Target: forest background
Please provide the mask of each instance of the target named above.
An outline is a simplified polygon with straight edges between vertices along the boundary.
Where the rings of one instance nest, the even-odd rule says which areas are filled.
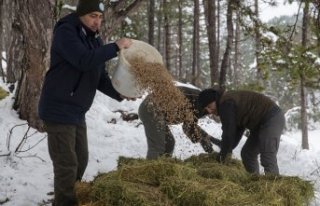
[[[318,0],[288,0],[287,4],[297,3],[296,15],[275,18],[265,23],[260,20],[261,4],[277,7],[277,0],[243,0],[194,0],[190,1],[176,0],[120,0],[116,1],[105,0],[104,24],[101,33],[106,43],[124,36],[145,41],[156,47],[163,56],[166,68],[177,81],[189,83],[201,88],[216,86],[227,89],[247,89],[262,92],[277,101],[286,112],[291,114],[288,124],[288,129],[297,128],[302,129],[302,149],[309,149],[308,130],[312,129],[310,122],[316,122],[320,119],[319,99],[320,77],[320,4]],[[27,121],[30,126],[43,132],[42,124],[37,115],[37,106],[44,75],[49,67],[49,54],[53,27],[57,20],[75,9],[77,0],[0,0],[0,50],[2,54],[1,58],[6,64],[5,68],[0,63],[0,76],[7,85],[10,91],[15,91],[13,108],[18,112],[20,118]],[[111,62],[107,65],[110,70],[114,69],[115,62]]]

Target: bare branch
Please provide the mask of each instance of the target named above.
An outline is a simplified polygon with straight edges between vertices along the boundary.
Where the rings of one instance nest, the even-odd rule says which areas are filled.
[[[316,167],[317,165],[316,169],[311,172],[310,175],[315,175],[320,176],[320,166],[318,162],[316,161],[315,160]]]
[[[116,2],[111,3],[105,13],[106,17],[107,20],[108,18],[108,22],[105,26],[105,37],[108,41],[108,38],[115,29],[118,28],[121,23],[125,18],[127,16],[131,13],[135,11],[136,11],[137,8],[139,8],[140,3],[144,1],[145,0],[136,0],[134,1],[129,5],[125,7],[124,8],[125,1],[123,0]]]
[[[40,157],[36,154],[32,154],[34,155],[20,156],[15,156],[22,159],[25,158],[36,158],[42,161],[43,162],[47,162],[45,160]]]
[[[25,124],[21,124],[13,126],[9,131],[9,135],[8,133],[6,144],[7,144],[7,150],[10,151],[11,137],[14,129],[17,127],[23,126],[29,124],[27,123],[23,123]]]
[[[9,152],[5,154],[0,154],[0,157],[10,156],[11,154],[11,152]]]
[[[41,139],[34,145],[25,150],[17,151],[20,152],[26,152],[34,148],[35,147],[46,138],[47,138],[47,135]]]
[[[28,134],[30,130],[31,127],[29,126],[18,145],[15,149],[13,153],[14,154],[18,157],[17,154],[20,153],[27,152],[33,149],[34,148],[48,136],[45,136],[38,141],[33,145],[26,149],[22,150],[22,149],[28,138],[35,135],[38,131],[33,132],[32,134]],[[11,140],[14,129],[20,126],[28,125],[27,124],[26,122],[25,124],[21,124],[13,126],[9,131],[9,133],[7,139],[7,148],[9,152],[5,154],[0,154],[0,157],[6,156],[10,156],[12,153],[10,150],[10,148]],[[44,161],[44,160],[36,155],[28,156],[29,157],[36,157]]]
[[[10,199],[8,198],[3,199],[5,200],[0,200],[0,205],[2,205],[10,201]]]
[[[289,38],[291,42],[293,37],[293,36],[297,26],[297,24],[299,17],[300,10],[302,5],[302,0],[299,5],[298,12],[296,16],[296,18],[295,22],[293,26],[292,32]]]
[[[17,153],[20,148],[21,146],[21,149],[23,144],[24,144],[28,137],[27,135],[30,129],[30,125],[27,130],[22,139],[18,145],[15,150],[15,153]]]

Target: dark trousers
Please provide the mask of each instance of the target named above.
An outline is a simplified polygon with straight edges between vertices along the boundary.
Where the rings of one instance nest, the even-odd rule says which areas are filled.
[[[59,124],[50,122],[44,122],[45,128],[48,135],[48,147],[50,156],[53,163],[54,175],[54,189],[55,197],[53,205],[58,206],[71,206],[78,205],[77,200],[74,189],[76,181],[81,179],[83,175],[87,165],[88,161],[88,154],[87,133],[86,124],[80,125]]]
[[[265,174],[272,174],[279,175],[279,170],[277,162],[277,154],[279,147],[280,138],[282,131],[284,127],[285,121],[283,113],[280,111],[263,123],[257,128],[251,131],[250,130],[250,135],[247,140],[242,149],[241,154],[242,160],[245,167],[248,172],[253,173],[259,174],[259,169],[258,156],[260,153],[260,160],[261,164],[264,168]]]
[[[147,97],[141,104],[138,111],[140,120],[141,120],[144,126],[146,138],[147,138],[147,143],[148,147],[146,159],[155,159],[163,155],[171,156],[173,152],[174,148],[175,142],[174,138],[165,120],[165,118],[155,113],[151,103],[148,101]]]

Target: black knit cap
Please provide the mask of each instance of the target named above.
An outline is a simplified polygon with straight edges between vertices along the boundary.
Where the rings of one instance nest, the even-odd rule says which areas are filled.
[[[218,97],[218,91],[214,89],[210,88],[208,89],[206,89],[201,92],[200,93],[198,98],[199,104],[201,108],[202,109],[203,109],[209,105],[211,103],[216,101]]]
[[[79,0],[78,3],[77,7],[76,12],[79,16],[82,16],[95,11],[103,13],[104,11],[104,5],[102,0]]]

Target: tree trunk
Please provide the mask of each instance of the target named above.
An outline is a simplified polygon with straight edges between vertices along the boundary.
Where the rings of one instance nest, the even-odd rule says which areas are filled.
[[[171,63],[170,56],[171,58],[171,45],[170,28],[169,11],[169,4],[167,0],[163,0],[164,16],[164,21],[165,43],[165,63],[168,71],[172,72]]]
[[[306,100],[307,98],[307,94],[304,86],[305,82],[304,75],[301,75],[300,82],[300,90],[301,106],[301,122],[302,140],[302,149],[309,149],[308,136],[308,125],[307,108],[306,110],[307,104]]]
[[[234,71],[233,82],[235,87],[238,87],[240,82],[239,78],[240,76],[241,71],[239,70],[241,69],[240,66],[239,62],[240,52],[239,46],[240,42],[240,15],[238,11],[237,13],[236,23],[235,40],[235,48],[234,61],[234,65],[233,67]]]
[[[155,12],[155,0],[149,0],[149,4],[148,19],[148,29],[149,27],[148,36],[148,40],[149,44],[154,45],[154,30],[155,26],[154,24],[155,20],[154,22]]]
[[[220,53],[220,45],[221,47],[220,40],[220,36],[221,20],[221,9],[220,0],[218,0],[217,3],[217,12],[216,22],[217,20],[216,27],[216,58],[217,76],[217,84],[218,86],[219,75]]]
[[[222,60],[220,74],[219,84],[222,89],[225,89],[227,69],[228,70],[230,66],[230,56],[232,47],[233,33],[233,24],[232,20],[233,6],[233,0],[229,0],[228,2],[227,9],[227,39],[225,52]]]
[[[200,31],[199,24],[199,17],[200,13],[199,8],[199,0],[194,0],[194,19],[193,26],[194,24],[193,31],[193,54],[192,71],[192,75],[191,80],[192,84],[198,86],[199,70],[199,40],[199,29]]]
[[[258,22],[259,20],[259,5],[258,0],[255,0],[254,4],[255,10],[255,19],[254,23],[255,37],[255,51],[256,63],[257,75],[257,79],[258,83],[262,85],[263,75],[261,69],[261,40],[260,27]]]
[[[6,49],[5,48],[7,55],[7,67],[6,69],[7,73],[6,75],[7,79],[7,83],[14,83],[20,78],[21,72],[15,68],[20,68],[21,64],[23,64],[22,62],[21,55],[23,55],[23,51],[21,51],[19,47],[22,43],[22,39],[21,32],[19,26],[18,22],[17,24],[17,19],[19,16],[16,11],[16,1],[8,0],[4,0],[4,10],[2,15],[1,13],[1,17],[3,14],[4,26],[5,34],[4,36],[7,40],[7,45],[4,45]]]
[[[12,34],[12,42],[10,50],[11,64],[10,66],[19,74],[18,85],[15,98],[14,107],[18,112],[21,119],[27,120],[30,126],[41,130],[42,125],[37,115],[37,108],[43,76],[49,63],[49,50],[52,30],[52,16],[48,16],[51,12],[51,6],[48,1],[28,0],[15,0],[15,19]]]
[[[178,27],[178,46],[179,44],[178,51],[178,55],[177,53],[178,61],[178,67],[177,65],[178,71],[178,75],[179,80],[181,80],[185,77],[184,76],[182,69],[182,53],[183,41],[182,24],[182,0],[179,0],[178,10],[179,14]]]
[[[3,56],[2,58],[3,46],[4,39],[3,35],[4,37],[3,21],[3,15],[2,15],[4,11],[4,9],[3,5],[4,1],[1,0],[0,3],[0,75],[4,83],[5,81],[5,75],[2,65],[2,60]]]
[[[216,23],[216,0],[205,0],[203,1],[204,7],[206,20],[209,49],[210,68],[211,84],[212,86],[218,84],[219,77],[218,64],[219,63],[218,54],[219,52],[217,48],[217,41],[216,32],[217,28]]]
[[[0,39],[2,39],[2,47],[3,51],[8,52],[8,49],[10,41],[10,36],[13,18],[13,16],[14,2],[11,0],[1,0],[0,2],[1,8],[0,12],[0,16],[2,24],[1,36]]]
[[[309,149],[308,136],[308,126],[307,107],[307,94],[305,88],[305,77],[304,68],[300,68],[300,79],[301,85],[300,83],[301,95],[301,116],[302,144],[302,149]],[[305,49],[307,46],[308,33],[309,11],[309,3],[305,1],[305,6],[303,12],[302,32],[302,45]]]
[[[159,8],[157,14],[157,43],[156,47],[160,52],[160,53],[164,54],[163,48],[162,45],[164,44],[161,44],[163,35],[162,36],[163,32],[162,29],[163,13],[164,10],[163,5],[163,1],[160,1],[159,4]]]
[[[316,29],[317,33],[316,31],[317,41],[318,54],[320,57],[320,1],[316,7],[318,10],[317,17],[315,21]]]
[[[109,38],[114,31],[121,26],[121,22],[130,14],[136,11],[144,0],[137,0],[133,1],[129,4],[124,0],[121,0],[117,1],[110,1],[108,5],[104,14],[104,19],[106,19],[105,23],[102,28],[102,35],[105,42],[109,42]]]

